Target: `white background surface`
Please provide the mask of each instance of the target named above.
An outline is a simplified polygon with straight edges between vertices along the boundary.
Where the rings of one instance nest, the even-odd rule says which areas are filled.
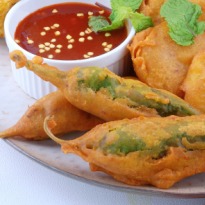
[[[55,205],[205,205],[205,199],[183,199],[159,197],[137,194],[123,193],[99,187],[74,180],[53,171],[39,164],[15,150],[3,140],[0,140],[0,204],[3,205]]]
[[[205,205],[205,199],[196,199],[174,198],[161,197],[155,196],[145,195],[137,193],[135,194],[119,192],[112,190],[99,187],[85,183],[69,178],[68,177],[55,172],[37,163],[26,156],[20,153],[9,145],[4,140],[0,140],[0,205],[36,205],[40,204],[55,205],[112,205],[116,204],[119,205],[173,205]],[[10,69],[10,65],[6,64],[4,59],[8,59],[8,52],[4,40],[0,39],[0,70],[4,65]]]

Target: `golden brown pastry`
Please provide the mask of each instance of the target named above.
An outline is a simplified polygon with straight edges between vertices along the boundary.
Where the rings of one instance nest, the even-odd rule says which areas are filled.
[[[155,25],[156,25],[163,21],[162,17],[160,15],[160,9],[163,4],[166,1],[164,0],[143,0],[139,10],[141,14],[142,13],[146,15],[146,16],[150,16],[151,17],[154,24]]]
[[[167,90],[179,96],[183,97],[183,92],[181,88],[182,83],[185,78],[192,60],[196,54],[204,50],[205,50],[205,33],[204,33],[195,37],[195,43],[189,46],[181,46],[175,43],[170,37],[168,33],[168,28],[166,22],[162,22],[156,26],[147,29],[141,32],[136,34],[132,42],[128,47],[131,53],[134,69],[139,79],[150,86],[153,87]]]
[[[185,100],[186,101],[194,107],[201,111],[203,113],[205,113],[205,52],[200,52],[202,53],[197,54],[194,58],[189,69],[185,79],[183,83],[182,88],[184,90],[185,94],[184,98]]]

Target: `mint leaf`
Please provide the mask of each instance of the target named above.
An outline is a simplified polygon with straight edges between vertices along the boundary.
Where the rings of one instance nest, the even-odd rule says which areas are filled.
[[[205,22],[201,22],[197,21],[199,17],[202,13],[201,7],[199,5],[195,4],[192,3],[187,0],[167,0],[163,5],[161,8],[160,13],[162,17],[164,17],[168,24],[170,37],[178,44],[184,46],[188,46],[194,43],[194,38],[205,31]]]
[[[142,14],[135,12],[135,10],[139,8],[143,0],[128,0],[130,1],[124,0],[111,0],[112,13],[109,17],[111,23],[110,23],[103,17],[96,16],[92,16],[89,20],[88,24],[91,29],[96,32],[101,31],[109,31],[120,28],[120,27],[124,26],[124,22],[126,19],[130,19],[133,25],[137,32],[147,28],[153,25],[151,20],[150,17],[147,17]]]
[[[120,27],[124,26],[124,19],[130,18],[129,17],[130,12],[132,12],[132,9],[128,7],[120,7],[116,10],[113,10],[110,16],[111,24],[103,17],[99,16],[92,16],[89,21],[88,24],[92,30],[96,32],[99,31],[108,31],[120,28]],[[102,20],[104,22],[99,22]]]
[[[112,22],[117,21],[123,21],[128,18],[129,18],[130,13],[132,13],[132,9],[129,7],[119,7],[119,8],[115,10],[116,9],[113,9],[111,14],[110,17],[109,17]]]
[[[94,16],[90,17],[88,24],[91,29],[95,32],[96,32],[103,29],[104,28],[108,26],[109,26],[109,22],[107,21],[105,17],[101,16]]]
[[[137,10],[140,6],[143,0],[126,0],[128,1],[122,0],[111,0],[111,6],[113,10],[116,10],[120,7],[128,7],[132,9],[132,11],[133,11]]]
[[[92,18],[91,16],[88,24],[91,29],[95,32],[102,31],[108,31],[120,28],[121,27],[125,24],[124,23],[123,21],[113,21],[112,24],[108,24],[110,23],[105,19],[107,18],[100,16],[92,16]]]
[[[137,13],[138,12],[131,14],[130,17],[131,22],[137,33],[138,32],[139,32],[143,30],[152,26],[153,26],[153,23],[150,17],[143,15],[145,14]]]
[[[109,31],[117,29],[119,29],[119,28],[124,26],[124,22],[119,21],[115,21],[113,22],[112,23],[112,24],[108,26],[101,29],[101,31]]]

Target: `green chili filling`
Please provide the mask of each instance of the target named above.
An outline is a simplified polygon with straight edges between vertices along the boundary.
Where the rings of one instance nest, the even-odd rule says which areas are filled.
[[[117,133],[116,134],[120,137],[113,143],[109,144],[107,144],[105,139],[104,143],[103,144],[101,140],[101,147],[104,152],[107,153],[121,155],[125,155],[131,152],[140,151],[144,150],[146,145],[143,141],[142,139],[138,138],[135,136],[131,136],[123,131],[117,131]],[[104,138],[106,139],[106,137]]]
[[[166,156],[167,150],[171,147],[182,147],[185,149],[187,148],[183,146],[182,142],[182,138],[186,138],[190,143],[195,142],[205,142],[205,136],[198,136],[192,137],[188,135],[185,133],[181,133],[175,134],[169,138],[160,140],[158,144],[157,142],[154,146],[151,147],[146,144],[146,141],[141,138],[135,134],[131,134],[127,132],[120,130],[114,130],[116,131],[112,131],[105,136],[104,137],[99,143],[99,148],[106,154],[112,154],[122,156],[124,156],[130,153],[138,151],[141,151],[141,154],[150,155],[151,155],[153,159],[158,159],[163,157]],[[110,141],[110,136],[111,136],[116,136]]]
[[[110,77],[108,75],[102,76],[102,79],[99,78],[100,74],[102,73],[102,69],[97,69],[97,67],[94,71],[92,68],[92,73],[89,77],[88,79],[85,79],[80,75],[82,79],[78,80],[78,83],[79,87],[84,87],[84,86],[91,89],[95,92],[97,92],[101,90],[102,88],[107,89],[113,99],[117,97],[116,95],[115,88],[120,84],[117,80]]]
[[[101,91],[101,89],[106,89],[108,94],[110,94],[109,98],[113,99],[127,99],[127,105],[132,108],[140,108],[144,107],[154,109],[158,112],[160,116],[177,115],[191,115],[196,114],[196,111],[187,104],[182,100],[175,96],[164,93],[159,90],[151,88],[137,81],[132,87],[128,86],[125,81],[122,83],[117,79],[105,73],[103,69],[95,67],[91,67],[89,74],[88,72],[83,75],[83,70],[80,70],[80,74],[78,76],[78,86],[81,88],[87,88],[91,89],[95,92]],[[150,94],[154,96],[153,98],[149,98]]]
[[[186,136],[186,138],[190,143],[201,142],[205,142],[205,136],[199,136],[196,138],[195,136],[194,138],[189,136]]]

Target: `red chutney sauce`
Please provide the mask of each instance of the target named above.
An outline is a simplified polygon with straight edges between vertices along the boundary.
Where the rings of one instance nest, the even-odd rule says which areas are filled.
[[[51,59],[64,60],[72,60],[85,59],[97,56],[110,51],[119,45],[127,36],[127,30],[125,26],[122,28],[108,32],[93,32],[88,26],[89,17],[93,15],[95,16],[102,15],[108,18],[110,14],[109,11],[103,9],[97,6],[90,4],[71,2],[73,3],[67,3],[57,4],[45,7],[42,8],[32,13],[22,20],[17,27],[15,34],[15,41],[24,49],[36,55]]]

